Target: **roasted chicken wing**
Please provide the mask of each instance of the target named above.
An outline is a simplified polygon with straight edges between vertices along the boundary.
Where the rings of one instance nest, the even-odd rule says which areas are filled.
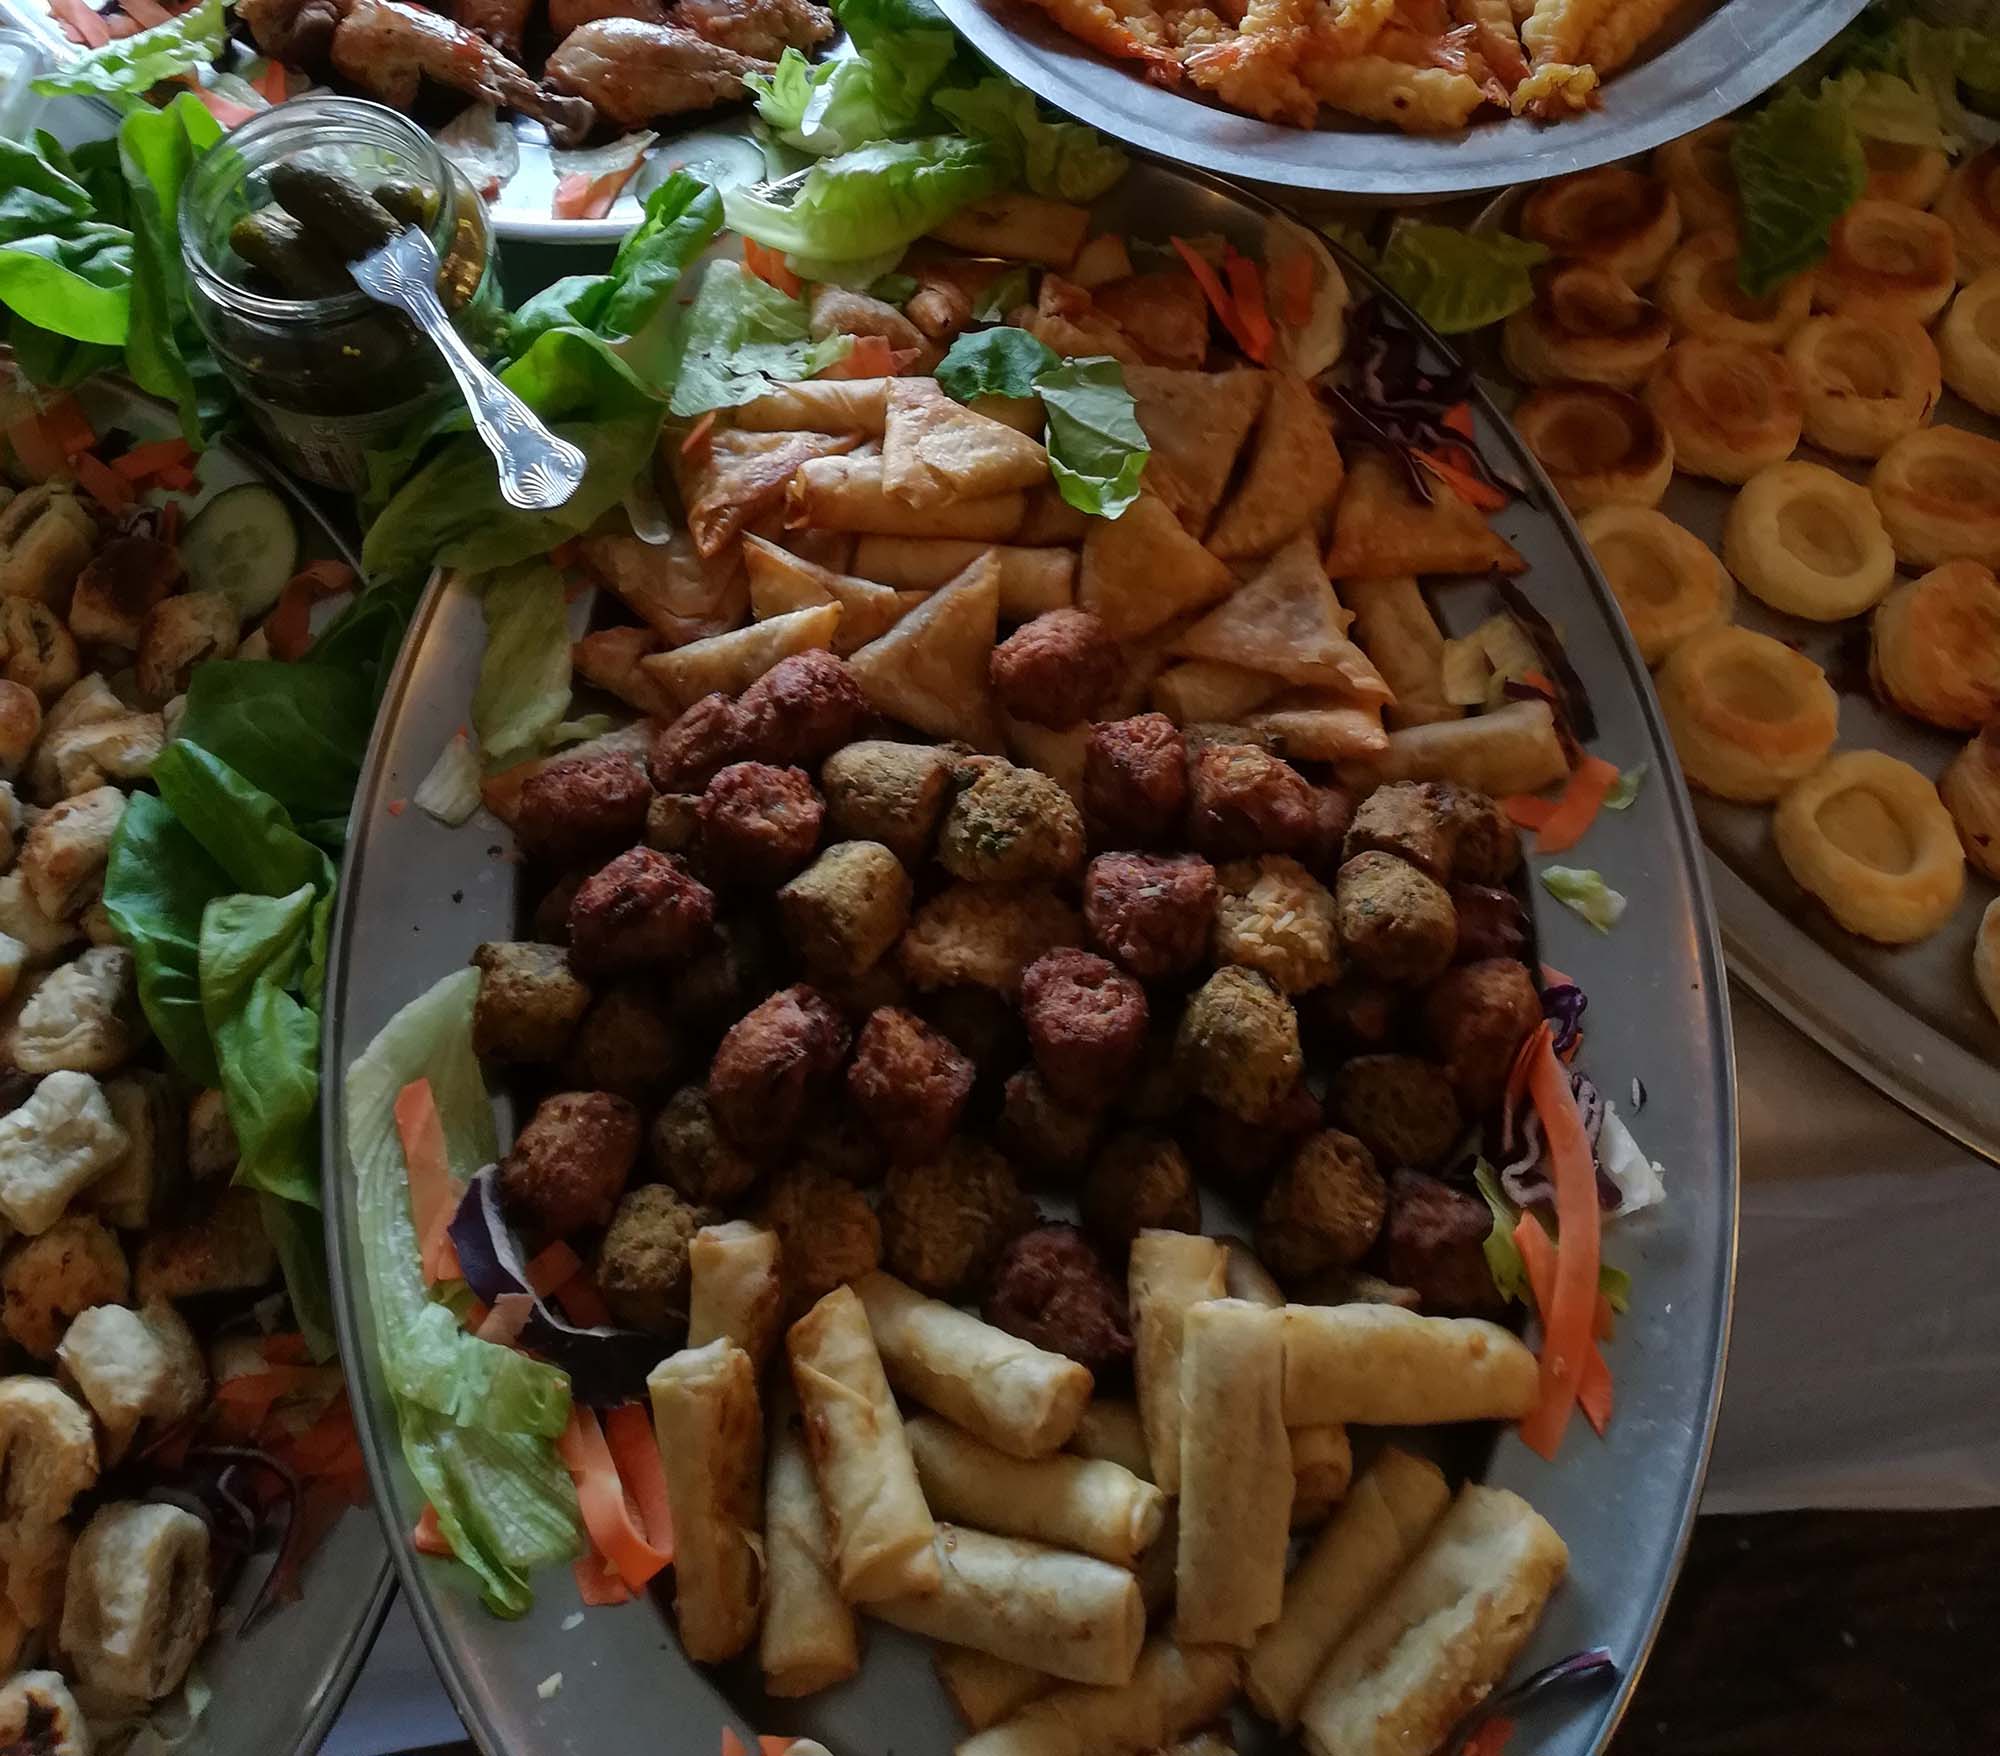
[[[812,0],[680,0],[675,12],[675,20],[712,42],[759,59],[776,60],[787,46],[805,50],[828,39],[834,33],[834,22],[828,9]]]
[[[744,73],[774,71],[772,61],[744,55],[680,26],[609,17],[584,25],[570,34],[549,57],[544,75],[549,86],[577,100],[585,100],[620,128],[637,128],[660,116],[704,109],[742,94]],[[358,0],[358,4],[388,6],[395,0]]]
[[[664,24],[669,21],[671,10],[670,0],[550,0],[548,11],[549,25],[559,40],[565,38],[584,25],[606,18],[628,18],[654,24]]]
[[[516,62],[520,61],[524,32],[534,9],[534,0],[451,0],[450,15],[461,25],[477,34]]]

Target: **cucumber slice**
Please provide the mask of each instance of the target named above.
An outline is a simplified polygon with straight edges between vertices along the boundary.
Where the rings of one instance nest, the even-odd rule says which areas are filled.
[[[192,520],[179,545],[192,589],[222,592],[227,595],[243,619],[250,619],[268,612],[297,568],[299,541],[294,517],[280,494],[261,484],[245,483],[221,492]]]

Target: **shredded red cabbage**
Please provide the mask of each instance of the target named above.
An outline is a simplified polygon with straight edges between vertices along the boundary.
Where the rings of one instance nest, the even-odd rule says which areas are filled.
[[[175,1505],[201,1519],[210,1534],[210,1570],[219,1597],[250,1558],[276,1533],[278,1550],[235,1631],[242,1637],[277,1600],[276,1585],[295,1561],[293,1550],[304,1539],[304,1522],[299,1516],[302,1489],[293,1471],[269,1453],[255,1446],[217,1445],[191,1448],[180,1466],[149,1481],[141,1491],[144,1499]]]
[[[1522,627],[1561,697],[1560,704],[1577,740],[1593,740],[1597,734],[1597,723],[1587,689],[1568,656],[1558,632],[1515,582],[1495,573],[1491,582],[1506,608]]]
[[[1545,1166],[1545,1135],[1539,1118],[1531,1104],[1520,1103],[1511,1093],[1502,1108],[1498,1132],[1498,1172],[1503,1189],[1517,1207],[1553,1205],[1556,1193]],[[1615,1181],[1606,1174],[1597,1153],[1605,1114],[1605,1100],[1589,1076],[1572,1068],[1569,1075],[1572,1093],[1592,1152],[1600,1206],[1606,1213],[1619,1211],[1624,1196]],[[1578,1040],[1588,998],[1575,983],[1549,983],[1540,992],[1544,1014],[1552,1026],[1552,1043],[1559,1057],[1570,1053]]]
[[[1540,995],[1544,1015],[1553,1027],[1553,1046],[1559,1057],[1566,1057],[1572,1052],[1580,1035],[1582,1017],[1589,1003],[1585,992],[1574,983],[1554,983],[1544,987]]]

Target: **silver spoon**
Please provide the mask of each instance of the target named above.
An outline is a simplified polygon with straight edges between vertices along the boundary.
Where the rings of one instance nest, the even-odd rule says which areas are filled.
[[[498,464],[500,490],[508,505],[527,510],[548,510],[566,503],[585,475],[586,461],[581,449],[550,432],[540,419],[473,354],[451,324],[434,288],[440,265],[433,243],[419,227],[409,227],[349,267],[356,283],[366,295],[407,315],[439,351],[466,399],[476,429]]]

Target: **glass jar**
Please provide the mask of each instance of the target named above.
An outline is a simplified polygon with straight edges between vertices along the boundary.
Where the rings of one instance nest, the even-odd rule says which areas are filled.
[[[190,276],[192,313],[213,351],[284,467],[315,483],[356,492],[366,485],[365,452],[387,448],[452,393],[444,363],[408,320],[354,289],[316,298],[292,298],[262,285],[230,245],[231,230],[240,219],[271,204],[269,170],[283,160],[340,173],[371,192],[396,184],[406,208],[413,195],[431,210],[429,232],[440,261],[438,295],[463,336],[482,352],[500,310],[492,233],[478,195],[422,129],[392,109],[351,97],[315,96],[284,103],[240,126],[201,160],[183,189],[178,218],[181,253]]]

